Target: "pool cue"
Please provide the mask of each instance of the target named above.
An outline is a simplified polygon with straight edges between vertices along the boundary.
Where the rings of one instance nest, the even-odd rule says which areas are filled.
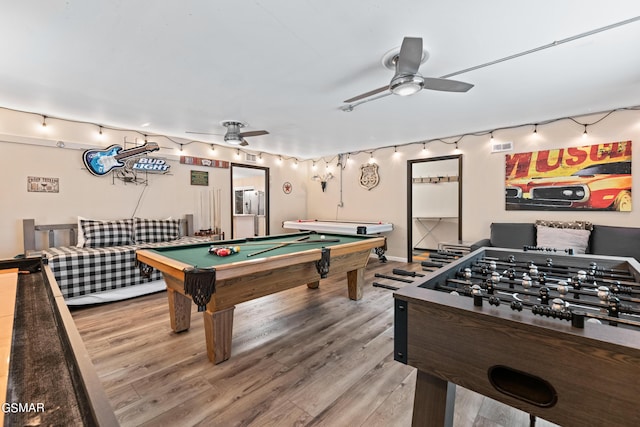
[[[254,256],[273,250],[283,247],[296,242],[301,242],[310,238],[310,236],[306,236],[291,242],[285,242],[272,247],[249,254],[247,254],[247,257],[251,257]]]
[[[296,241],[286,241],[278,243],[287,245],[298,244],[322,243],[326,242],[331,243],[340,242],[340,239],[314,239],[316,240]],[[266,242],[255,242],[251,241],[253,242],[240,243],[234,246],[263,246],[271,243]],[[230,245],[233,246],[235,245]]]

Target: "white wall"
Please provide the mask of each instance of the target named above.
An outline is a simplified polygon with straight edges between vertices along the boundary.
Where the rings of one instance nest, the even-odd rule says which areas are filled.
[[[112,179],[111,174],[96,178],[85,169],[82,160],[83,149],[74,149],[68,147],[88,147],[103,148],[112,144],[123,145],[125,136],[130,143],[141,136],[128,132],[105,131],[103,140],[97,140],[98,130],[95,126],[48,120],[47,133],[41,132],[42,117],[0,110],[0,258],[13,257],[23,251],[22,218],[34,218],[37,224],[55,224],[76,222],[77,216],[102,219],[128,218],[134,215],[147,218],[181,217],[191,212],[198,219],[200,192],[215,189],[222,189],[221,225],[226,234],[230,236],[231,214],[231,192],[230,169],[192,166],[179,164],[179,154],[243,163],[243,157],[236,157],[236,150],[217,146],[213,152],[208,144],[188,144],[180,152],[177,144],[163,138],[149,137],[149,141],[156,141],[164,148],[152,155],[166,158],[171,166],[169,175],[148,175],[150,185],[136,185]],[[271,205],[270,220],[271,233],[282,232],[281,224],[284,220],[306,216],[306,198],[307,170],[304,165],[294,169],[289,161],[279,162],[276,156],[263,155],[264,162],[258,165],[269,168]],[[27,176],[59,178],[60,193],[43,193],[27,192]],[[190,185],[190,170],[209,171],[209,187]],[[287,196],[282,190],[282,185],[286,180],[293,184],[293,192]],[[56,148],[55,143],[63,140],[67,148]],[[196,222],[196,229],[202,226]]]
[[[141,136],[131,133],[110,131],[98,142],[96,126],[50,121],[46,135],[41,132],[42,117],[0,110],[0,257],[14,256],[22,251],[22,218],[35,218],[37,223],[72,223],[78,215],[101,218],[131,217],[140,198],[136,215],[157,218],[196,213],[198,186],[190,186],[190,169],[210,171],[210,188],[222,188],[222,228],[228,234],[230,230],[231,195],[229,169],[194,167],[171,161],[171,176],[150,176],[150,184],[142,195],[143,186],[112,182],[110,177],[96,178],[83,169],[80,150],[54,148],[56,140],[99,147],[122,143],[125,135],[130,142]],[[388,235],[388,257],[406,258],[406,228],[407,160],[453,154],[453,145],[434,142],[427,145],[428,151],[424,153],[421,144],[399,146],[395,154],[393,148],[375,150],[374,157],[379,166],[380,184],[370,191],[359,186],[360,165],[368,163],[370,153],[353,154],[342,171],[342,207],[337,206],[340,200],[341,177],[334,158],[329,167],[335,178],[328,182],[326,192],[321,191],[320,183],[310,177],[326,168],[323,161],[317,161],[317,170],[312,170],[310,162],[302,162],[294,169],[292,161],[279,161],[276,156],[264,155],[264,165],[270,169],[270,234],[282,233],[281,221],[300,218],[387,221],[394,223],[394,231]],[[631,212],[506,211],[504,205],[504,154],[491,154],[489,136],[466,136],[459,144],[463,157],[463,240],[474,241],[488,236],[490,222],[528,222],[536,219],[585,220],[600,224],[640,227],[640,204]],[[540,126],[536,135],[531,126],[494,132],[495,142],[514,141],[515,153],[626,140],[634,140],[633,185],[637,189],[640,176],[640,159],[637,154],[640,141],[640,111],[621,111],[588,128],[588,137],[582,138],[583,127],[567,119]],[[242,163],[235,150],[218,146],[213,153],[207,144],[185,145],[183,154]],[[60,193],[52,194],[26,192],[26,176],[60,177]],[[158,138],[162,149],[157,156],[176,158],[180,154],[175,143]],[[8,142],[27,137],[48,147]],[[582,123],[593,123],[603,114],[578,118]],[[287,180],[294,188],[288,196],[281,189]],[[407,141],[389,141],[390,145],[401,144]]]
[[[427,145],[427,153],[423,152],[421,143],[397,148],[397,154],[392,147],[375,151],[374,156],[379,167],[380,185],[369,191],[358,185],[360,166],[368,161],[370,154],[364,153],[350,157],[353,161],[343,170],[343,191],[344,207],[338,207],[340,182],[334,161],[333,173],[338,177],[328,182],[326,193],[322,193],[319,184],[313,182],[309,189],[308,207],[309,217],[350,220],[380,220],[394,223],[394,230],[388,237],[388,256],[406,258],[406,231],[407,160],[454,154],[454,146],[435,141]],[[586,220],[598,224],[640,227],[640,202],[636,202],[632,212],[558,211],[506,211],[504,197],[505,153],[490,154],[490,136],[465,136],[458,145],[463,155],[463,240],[474,241],[489,236],[489,227],[492,222],[531,222],[537,219]],[[638,188],[640,177],[640,111],[617,111],[594,126],[588,126],[588,135],[583,137],[584,127],[569,120],[563,120],[539,126],[537,134],[533,134],[533,126],[494,131],[495,142],[513,141],[515,153],[629,140],[633,140],[633,187]],[[592,123],[601,118],[603,114],[579,117],[580,123]],[[389,141],[389,144],[401,144],[401,141]]]

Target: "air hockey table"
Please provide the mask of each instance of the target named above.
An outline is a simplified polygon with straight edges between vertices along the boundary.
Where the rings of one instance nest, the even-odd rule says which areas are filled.
[[[283,221],[282,228],[303,231],[310,231],[318,233],[329,233],[349,235],[374,235],[391,232],[393,229],[393,224],[388,222],[378,221],[348,221],[328,220],[306,219],[293,220]],[[386,253],[386,242],[383,247],[375,248],[375,252],[381,262],[386,262],[385,251]]]

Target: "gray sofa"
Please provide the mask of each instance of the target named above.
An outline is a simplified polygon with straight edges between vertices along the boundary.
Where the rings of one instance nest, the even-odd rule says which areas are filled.
[[[586,252],[588,254],[633,257],[640,262],[640,228],[593,225]],[[522,249],[526,246],[536,246],[537,242],[536,235],[536,225],[532,223],[491,223],[490,237],[476,242],[471,247],[471,251],[484,246],[490,246],[518,249]]]

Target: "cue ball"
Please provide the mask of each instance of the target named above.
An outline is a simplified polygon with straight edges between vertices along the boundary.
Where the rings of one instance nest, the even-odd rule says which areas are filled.
[[[325,238],[325,235],[321,235],[320,238],[322,240],[326,239]]]

